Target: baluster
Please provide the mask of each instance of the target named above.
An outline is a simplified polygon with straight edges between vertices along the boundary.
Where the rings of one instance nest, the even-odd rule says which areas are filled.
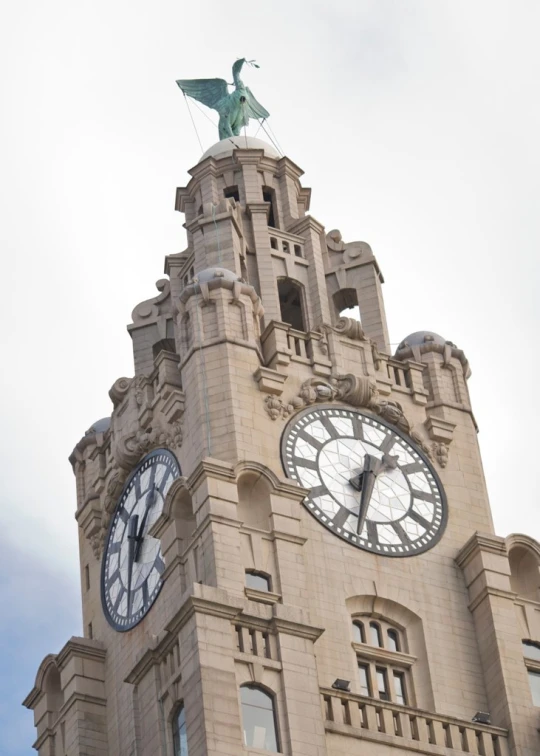
[[[392,711],[388,709],[383,708],[381,712],[381,716],[383,729],[383,732],[390,735],[395,735],[394,727],[394,723]]]
[[[495,756],[509,756],[510,754],[508,740],[506,737],[496,736],[496,743],[494,744],[494,748]]]
[[[367,728],[370,731],[378,731],[378,724],[376,711],[375,706],[369,704],[365,704],[365,709]]]
[[[360,709],[358,703],[355,701],[349,701],[349,711],[350,725],[355,728],[360,729],[362,726],[362,717]]]
[[[343,713],[343,709],[342,700],[336,697],[332,697],[332,707],[333,721],[337,724],[344,724]]]
[[[449,724],[447,732],[448,732],[450,741],[449,746],[450,747],[456,750],[462,750],[462,742],[460,730],[457,726],[453,724]]]
[[[432,720],[431,725],[431,730],[433,737],[433,744],[444,746],[446,746],[445,732],[443,726],[441,722],[437,720]]]
[[[478,732],[482,746],[479,750],[482,756],[496,756],[493,741],[492,734],[484,732]]]
[[[428,726],[426,720],[423,716],[416,716],[416,726],[419,743],[429,743],[429,733]]]
[[[407,739],[412,739],[411,725],[409,713],[399,711],[399,715],[400,721],[400,726],[401,732],[403,737]]]
[[[462,729],[463,744],[464,746],[463,750],[464,750],[468,753],[475,754],[479,753],[477,740],[476,735],[476,730],[466,727]]]

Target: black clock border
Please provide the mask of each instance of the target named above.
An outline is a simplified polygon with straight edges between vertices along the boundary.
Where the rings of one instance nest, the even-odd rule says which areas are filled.
[[[126,626],[118,624],[111,616],[108,608],[106,604],[105,593],[105,567],[110,538],[115,521],[117,513],[124,497],[132,482],[149,459],[164,453],[172,457],[178,468],[178,477],[182,475],[180,464],[175,454],[169,449],[164,447],[160,447],[151,451],[143,457],[129,475],[124,485],[116,503],[107,531],[103,553],[101,566],[100,589],[102,610],[109,625],[118,632],[127,632],[135,628],[146,616],[158,597],[163,585],[161,578],[156,592],[147,612],[144,612],[140,618],[132,624]]]
[[[377,556],[395,558],[410,558],[426,552],[438,544],[444,533],[448,522],[448,505],[446,493],[441,480],[433,465],[423,450],[405,433],[373,412],[365,408],[359,408],[339,403],[313,403],[294,414],[287,423],[281,435],[280,450],[281,463],[286,476],[291,479],[286,462],[286,444],[291,430],[301,418],[317,410],[338,410],[342,409],[355,414],[369,418],[387,428],[398,436],[417,453],[427,466],[434,478],[440,493],[442,513],[440,527],[427,544],[408,553],[393,553],[378,551],[368,548],[362,544],[353,542],[346,536],[327,526],[306,504],[308,495],[302,501],[303,506],[315,520],[327,530],[347,543],[352,547]]]

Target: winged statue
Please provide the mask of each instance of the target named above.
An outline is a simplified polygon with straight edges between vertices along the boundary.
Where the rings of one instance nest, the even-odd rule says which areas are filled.
[[[232,67],[233,79],[235,90],[229,93],[228,84],[223,78],[178,80],[176,82],[185,95],[192,97],[208,107],[217,111],[219,115],[219,136],[220,140],[233,136],[239,136],[242,128],[248,125],[250,119],[263,119],[268,118],[270,114],[256,99],[249,88],[245,86],[239,75],[245,63],[258,67],[254,62],[241,58],[236,61]]]

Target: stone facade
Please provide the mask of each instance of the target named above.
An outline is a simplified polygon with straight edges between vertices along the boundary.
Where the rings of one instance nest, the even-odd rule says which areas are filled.
[[[91,426],[70,457],[76,478],[84,637],[69,640],[59,654],[45,657],[25,705],[34,710],[39,756],[173,756],[172,718],[183,704],[190,756],[268,752],[244,743],[240,689],[249,683],[272,695],[280,751],[291,756],[377,755],[406,753],[534,756],[540,752],[540,710],[534,706],[527,674],[540,670],[533,642],[540,642],[540,545],[526,536],[497,537],[494,532],[467,386],[470,367],[461,349],[432,333],[413,334],[391,356],[381,288],[383,277],[370,246],[362,242],[346,243],[309,214],[310,191],[300,185],[301,170],[288,158],[243,142],[240,149],[216,148],[192,169],[189,186],[177,190],[176,209],[185,214],[187,251],[167,257],[157,296],[136,306],[129,329],[134,348],[134,377],[118,379],[110,390],[112,416]],[[303,407],[320,403],[358,407],[395,425],[431,459],[447,493],[449,517],[444,535],[433,548],[412,558],[388,558],[354,548],[324,528],[301,504],[307,491],[284,476],[279,444],[285,424]],[[101,560],[108,526],[127,477],[141,458],[157,446],[173,450],[183,474],[171,487],[152,534],[160,538],[166,567],[160,596],[143,621],[128,633],[114,632],[103,615],[100,593]],[[399,701],[393,688],[386,701],[376,695],[376,673],[404,675],[407,701]],[[382,648],[359,636],[373,624],[399,638],[399,646]],[[246,570],[269,576],[269,591],[246,587]],[[363,690],[358,664],[371,671],[372,690]],[[361,322],[340,316],[343,308],[359,305]],[[332,687],[338,678],[350,684]]]

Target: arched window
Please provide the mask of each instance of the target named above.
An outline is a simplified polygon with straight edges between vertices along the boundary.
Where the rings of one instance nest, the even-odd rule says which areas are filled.
[[[246,587],[249,588],[260,591],[267,592],[271,591],[271,579],[269,574],[255,570],[246,570]]]
[[[276,752],[280,752],[274,701],[273,696],[256,685],[243,685],[240,690],[244,742],[246,746]]]
[[[278,292],[280,305],[281,317],[282,322],[289,324],[294,329],[298,331],[306,331],[305,320],[303,312],[302,297],[301,287],[289,278],[278,279]]]
[[[412,688],[410,667],[415,660],[405,652],[405,639],[402,631],[394,627],[385,619],[366,621],[369,615],[361,620],[353,617],[353,641],[357,657],[359,693],[367,697],[373,697],[403,705],[412,704]],[[362,646],[368,647],[364,653]]]
[[[360,643],[366,643],[364,624],[358,620],[354,620],[353,623],[353,638],[355,642]]]
[[[173,750],[174,756],[188,756],[188,749],[186,729],[185,713],[183,704],[179,706],[174,715],[172,723],[173,741]]]
[[[370,622],[370,644],[377,647],[383,647],[381,629],[379,623],[375,622]]]
[[[393,629],[387,629],[387,647],[389,650],[398,652],[402,649],[400,649],[399,635],[397,631]]]

